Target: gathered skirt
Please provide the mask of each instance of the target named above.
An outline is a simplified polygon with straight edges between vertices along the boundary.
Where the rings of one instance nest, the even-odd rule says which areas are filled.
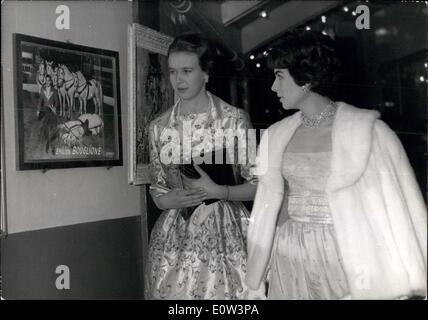
[[[218,201],[208,205],[202,204],[196,209],[188,220],[184,219],[176,208],[162,212],[153,229],[149,246],[149,255],[145,275],[145,299],[263,299],[266,295],[262,286],[258,291],[251,291],[244,283],[247,259],[246,246],[246,237],[249,220],[249,212],[241,202]]]
[[[268,299],[314,300],[345,299],[349,293],[347,280],[338,248],[333,225],[329,224],[304,222],[289,219],[277,229],[271,258],[269,276],[269,288]]]

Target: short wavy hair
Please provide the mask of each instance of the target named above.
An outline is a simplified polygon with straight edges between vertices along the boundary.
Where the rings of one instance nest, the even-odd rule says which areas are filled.
[[[336,44],[334,40],[328,36],[324,35],[320,32],[303,30],[299,29],[285,33],[278,44],[271,49],[268,58],[268,66],[272,69],[287,69],[294,80],[300,86],[310,83],[312,91],[322,94],[330,94],[332,87],[336,83],[341,63],[337,54]]]
[[[193,53],[198,56],[199,64],[202,70],[208,74],[212,71],[216,60],[216,47],[215,43],[211,40],[198,33],[186,33],[176,37],[169,47],[168,52],[168,58],[171,53],[176,52],[182,52]]]

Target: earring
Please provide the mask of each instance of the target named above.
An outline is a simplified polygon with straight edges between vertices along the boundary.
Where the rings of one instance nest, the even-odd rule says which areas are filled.
[[[304,85],[300,88],[304,91],[302,92],[308,93],[310,89],[311,85],[308,83]]]

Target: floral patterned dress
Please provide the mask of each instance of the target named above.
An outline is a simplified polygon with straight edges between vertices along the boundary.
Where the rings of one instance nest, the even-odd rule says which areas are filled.
[[[148,262],[145,275],[145,299],[240,299],[263,298],[265,292],[254,292],[249,290],[244,283],[247,257],[246,250],[246,237],[250,214],[242,202],[221,200],[208,205],[202,204],[195,209],[189,219],[183,219],[182,209],[171,209],[163,211],[156,222],[151,234]],[[245,111],[231,106],[209,93],[210,111],[206,113],[185,115],[179,115],[179,102],[167,113],[152,121],[150,129],[151,159],[153,182],[150,188],[152,197],[159,196],[171,189],[182,187],[178,166],[173,164],[165,165],[160,160],[161,149],[172,140],[160,141],[161,134],[166,129],[181,129],[185,123],[192,131],[203,128],[210,130],[214,135],[217,129],[246,129],[250,127],[249,119]],[[252,183],[256,183],[256,179],[249,175],[249,165],[235,165],[233,170]],[[191,141],[191,149],[200,148],[205,141]],[[181,136],[183,141],[187,137]]]

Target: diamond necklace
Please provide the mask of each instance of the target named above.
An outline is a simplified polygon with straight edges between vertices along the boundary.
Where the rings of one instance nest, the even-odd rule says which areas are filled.
[[[319,127],[321,123],[331,119],[335,116],[337,110],[337,106],[334,102],[330,100],[329,102],[322,112],[318,114],[311,116],[306,116],[303,112],[302,115],[302,123],[304,127],[313,128]]]

